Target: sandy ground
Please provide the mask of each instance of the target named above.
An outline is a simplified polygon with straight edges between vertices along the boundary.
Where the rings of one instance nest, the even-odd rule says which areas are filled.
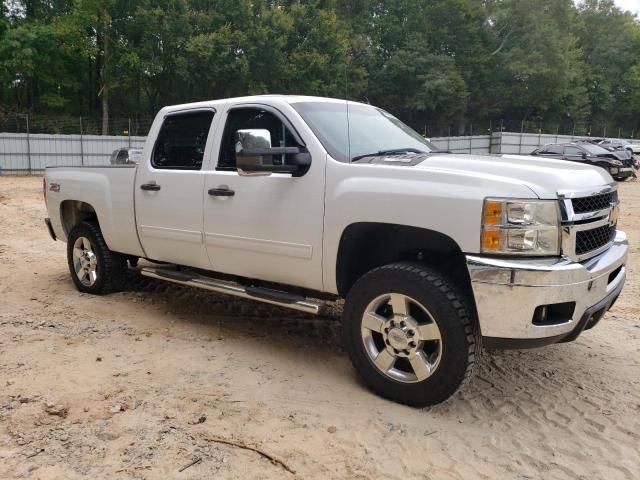
[[[585,333],[576,342],[527,351],[485,352],[472,383],[441,406],[418,410],[388,402],[368,392],[358,380],[339,344],[339,325],[335,319],[313,319],[279,309],[135,278],[128,291],[101,297],[83,295],[74,289],[67,270],[64,244],[50,241],[42,220],[45,215],[39,178],[0,177],[0,478],[73,479],[77,478],[220,479],[276,478],[423,479],[640,479],[640,216],[640,182],[620,184],[623,207],[621,223],[631,239],[628,285],[615,307],[595,329]],[[252,447],[274,458],[274,462],[242,445]],[[199,458],[199,462],[179,473],[179,469]]]

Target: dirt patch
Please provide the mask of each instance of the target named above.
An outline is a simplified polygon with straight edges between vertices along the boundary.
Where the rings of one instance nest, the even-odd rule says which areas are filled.
[[[619,185],[623,206],[620,223],[631,239],[628,285],[615,307],[596,328],[583,334],[576,342],[527,351],[485,352],[473,382],[444,404],[418,411],[377,398],[361,385],[340,346],[339,305],[330,318],[318,319],[263,305],[133,277],[128,291],[101,297],[80,294],[73,287],[67,270],[64,244],[51,241],[45,227],[40,178],[0,177],[0,256],[0,478],[72,479],[77,478],[235,478],[462,479],[570,479],[583,478],[640,479],[640,394],[640,273],[637,266],[640,255],[640,183],[630,182]]]

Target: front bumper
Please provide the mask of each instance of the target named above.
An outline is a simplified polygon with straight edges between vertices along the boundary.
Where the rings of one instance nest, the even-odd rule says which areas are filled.
[[[634,168],[632,167],[619,167],[621,168],[616,168],[615,171],[611,170],[610,171],[611,176],[615,178],[627,178],[634,175]]]
[[[613,304],[622,290],[626,276],[625,266],[628,247],[627,236],[619,230],[612,246],[603,253],[582,262],[575,262],[566,258],[532,259],[501,259],[467,255],[467,262],[481,330],[485,345],[491,348],[528,348],[575,339],[584,329],[592,328]],[[566,315],[560,315],[542,323],[534,321],[541,308],[554,305],[575,306],[571,309],[562,308]]]

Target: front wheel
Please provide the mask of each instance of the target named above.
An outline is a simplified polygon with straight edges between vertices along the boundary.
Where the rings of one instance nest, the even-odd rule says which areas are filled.
[[[97,224],[90,222],[80,222],[70,232],[67,241],[67,253],[69,269],[73,282],[78,290],[85,293],[100,294],[108,293],[117,290],[123,283],[126,270],[126,260],[124,256],[109,250]]]
[[[343,328],[345,344],[354,367],[372,390],[385,397],[398,402],[418,407],[436,404],[450,397],[471,374],[475,360],[476,342],[469,311],[453,286],[434,270],[424,264],[403,262],[391,264],[372,270],[357,281],[348,295],[343,316]]]

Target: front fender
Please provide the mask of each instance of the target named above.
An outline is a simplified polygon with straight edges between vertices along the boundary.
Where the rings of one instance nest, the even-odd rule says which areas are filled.
[[[362,222],[395,224],[431,230],[452,238],[464,253],[478,253],[480,248],[481,213],[484,199],[493,193],[503,197],[522,198],[538,198],[532,190],[518,182],[488,175],[482,176],[444,171],[432,171],[410,167],[393,167],[363,164],[346,164],[329,160],[327,169],[326,209],[323,248],[323,277],[325,288],[332,293],[337,293],[336,276],[336,260],[342,234],[349,225]]]

